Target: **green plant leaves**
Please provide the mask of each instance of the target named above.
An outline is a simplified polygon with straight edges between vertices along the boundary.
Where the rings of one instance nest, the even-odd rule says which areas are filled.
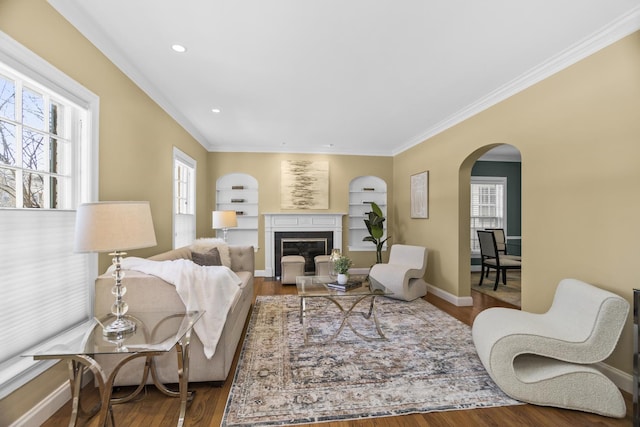
[[[366,213],[368,217],[364,219],[365,224],[370,235],[363,238],[363,241],[370,241],[376,245],[377,257],[377,261],[378,263],[382,262],[381,255],[382,248],[384,244],[389,238],[388,236],[385,240],[380,240],[384,234],[384,224],[385,218],[381,209],[375,202],[369,202],[372,210]]]

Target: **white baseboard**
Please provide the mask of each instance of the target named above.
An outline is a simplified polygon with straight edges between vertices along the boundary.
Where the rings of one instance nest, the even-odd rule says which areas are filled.
[[[40,402],[32,408],[26,413],[13,423],[8,427],[15,427],[40,426],[52,416],[71,399],[71,391],[69,382],[65,381]],[[83,388],[93,382],[93,373],[88,371],[83,374],[82,385]]]
[[[602,362],[595,364],[595,366],[599,370],[606,376],[620,389],[633,395],[633,376]]]
[[[70,400],[71,396],[69,383],[68,382],[61,385],[45,398],[8,427],[40,426],[52,416],[65,404]]]
[[[428,284],[427,287],[429,293],[433,294],[438,297],[457,306],[473,306],[473,301],[471,296],[463,297],[459,297],[449,293],[441,289]]]

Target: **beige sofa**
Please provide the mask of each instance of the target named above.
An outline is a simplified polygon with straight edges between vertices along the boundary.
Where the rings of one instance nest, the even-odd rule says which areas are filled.
[[[205,357],[202,343],[195,333],[191,334],[189,382],[223,381],[227,378],[254,297],[254,250],[252,246],[239,246],[229,245],[229,253],[231,260],[231,268],[242,280],[240,297],[228,313],[226,322],[215,352],[211,360]],[[174,286],[155,276],[126,269],[123,283],[127,289],[124,299],[128,303],[130,312],[141,311],[184,311],[185,307]],[[111,290],[114,284],[114,280],[111,274],[105,273],[97,278],[95,286],[95,297],[94,312],[97,319],[109,314],[114,300]],[[176,354],[172,351],[155,359],[159,380],[164,383],[178,383]],[[120,371],[114,385],[136,385],[140,383],[145,358],[139,358],[128,363]],[[183,258],[192,259],[190,247],[183,247],[148,258],[159,261]],[[109,372],[123,356],[117,355],[95,355],[98,362]]]

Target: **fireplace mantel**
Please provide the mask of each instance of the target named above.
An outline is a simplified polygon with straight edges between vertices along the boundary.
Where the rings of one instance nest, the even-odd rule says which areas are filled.
[[[265,276],[273,278],[275,265],[274,252],[274,235],[276,232],[297,231],[333,231],[333,236],[334,248],[342,249],[342,217],[346,215],[345,213],[264,213],[265,224],[264,228],[265,232]]]

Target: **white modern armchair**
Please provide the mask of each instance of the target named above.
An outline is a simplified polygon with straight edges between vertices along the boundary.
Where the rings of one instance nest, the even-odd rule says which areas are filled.
[[[475,318],[472,329],[473,340],[481,361],[494,381],[505,393],[513,398],[533,404],[585,411],[612,417],[624,417],[626,413],[625,402],[616,385],[592,365],[607,358],[615,348],[628,314],[629,304],[624,298],[576,279],[564,279],[559,284],[551,307],[546,313],[536,314],[508,308],[491,308],[483,311]]]
[[[389,297],[402,300],[410,301],[423,296],[427,294],[427,284],[423,279],[426,270],[428,251],[426,247],[397,244],[391,246],[388,264],[376,264],[370,269],[369,278],[372,288],[383,288],[394,293]]]

